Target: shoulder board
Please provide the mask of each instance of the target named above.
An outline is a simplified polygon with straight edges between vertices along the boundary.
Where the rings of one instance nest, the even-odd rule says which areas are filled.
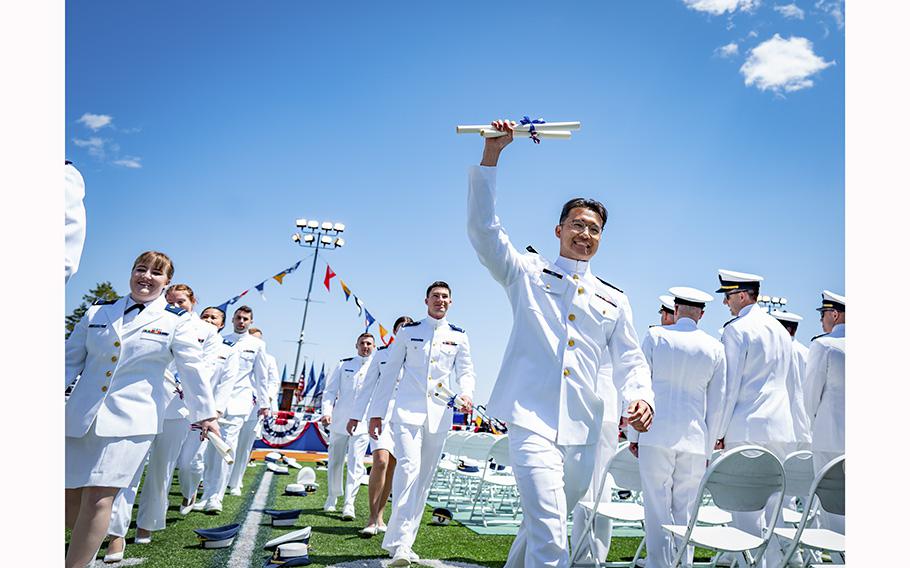
[[[540,254],[530,245],[529,244],[526,248],[527,251],[534,254]]]
[[[69,165],[73,164],[73,162],[67,159],[65,159],[65,165]]]
[[[115,303],[119,300],[119,298],[111,300],[107,300],[99,299],[94,302],[93,301],[93,305],[111,305]]]
[[[810,342],[815,340],[821,337],[827,336],[828,334],[829,333],[825,333],[814,336],[810,341]]]
[[[723,327],[725,327],[731,323],[737,320],[741,316],[737,316],[729,320],[723,324]]]
[[[236,343],[235,342],[227,339],[223,339],[223,342],[225,345],[232,346]]]
[[[624,291],[620,289],[614,285],[600,278],[601,277],[596,277],[598,281],[618,291],[619,292],[624,294]]]
[[[412,327],[420,325],[420,321],[416,321],[412,322],[403,324],[403,327]]]
[[[353,360],[353,357],[349,357],[347,358],[341,359],[341,362],[347,362]]]
[[[651,324],[653,325],[649,325],[649,329],[651,328],[658,327],[658,325],[656,324]]]
[[[384,350],[388,348],[390,346],[386,345],[382,345],[384,346],[380,346],[377,350],[378,351]]]
[[[462,333],[465,333],[464,329],[463,329],[453,324],[449,323],[449,327],[454,331]]]
[[[165,307],[165,311],[172,313],[176,315],[181,316],[188,312],[184,309],[172,306],[173,305],[168,305]]]

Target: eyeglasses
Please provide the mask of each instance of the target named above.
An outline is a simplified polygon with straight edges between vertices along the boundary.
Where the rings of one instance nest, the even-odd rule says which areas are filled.
[[[598,237],[601,235],[602,229],[600,226],[592,224],[593,225],[588,225],[580,221],[573,221],[567,224],[567,225],[571,231],[577,234],[580,234],[587,230],[592,237]]]
[[[743,292],[740,290],[736,290],[738,291],[732,291],[726,292],[724,293],[725,297],[725,299],[729,300],[732,295],[737,294]]]

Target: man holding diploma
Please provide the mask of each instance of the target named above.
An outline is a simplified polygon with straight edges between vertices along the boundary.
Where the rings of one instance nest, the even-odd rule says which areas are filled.
[[[603,205],[594,199],[573,199],[565,204],[554,232],[560,243],[559,258],[552,263],[531,249],[523,255],[513,247],[494,210],[496,168],[501,151],[512,141],[513,122],[495,121],[493,127],[508,134],[497,138],[486,138],[481,164],[469,169],[468,234],[481,262],[506,290],[513,312],[513,329],[487,411],[509,423],[510,454],[525,516],[505,566],[569,566],[567,516],[591,483],[596,443],[605,422],[619,423],[617,398],[621,396],[629,424],[639,431],[647,431],[653,415],[653,399],[649,370],[635,333],[629,301],[622,291],[595,276],[588,265],[598,249],[607,214]],[[613,381],[598,388],[598,371],[604,364],[613,364]]]

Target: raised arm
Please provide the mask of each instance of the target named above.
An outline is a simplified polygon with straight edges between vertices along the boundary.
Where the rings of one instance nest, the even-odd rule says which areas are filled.
[[[496,165],[501,151],[513,139],[511,135],[486,139],[483,157],[480,166],[472,166],[469,171],[469,184],[467,214],[467,230],[469,238],[481,262],[501,285],[507,285],[517,276],[522,256],[512,245],[495,212]],[[511,132],[511,125],[497,120],[494,124],[500,130],[507,129]]]

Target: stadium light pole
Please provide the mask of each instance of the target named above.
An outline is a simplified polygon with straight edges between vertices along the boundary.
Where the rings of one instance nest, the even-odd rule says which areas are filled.
[[[315,249],[307,295],[304,301],[305,303],[293,373],[294,381],[299,381],[298,371],[304,338],[305,328],[318,255],[320,249],[332,250],[344,246],[345,240],[338,235],[345,230],[345,225],[337,222],[320,222],[315,220],[297,219],[295,224],[299,230],[292,235],[292,241],[303,247]]]

